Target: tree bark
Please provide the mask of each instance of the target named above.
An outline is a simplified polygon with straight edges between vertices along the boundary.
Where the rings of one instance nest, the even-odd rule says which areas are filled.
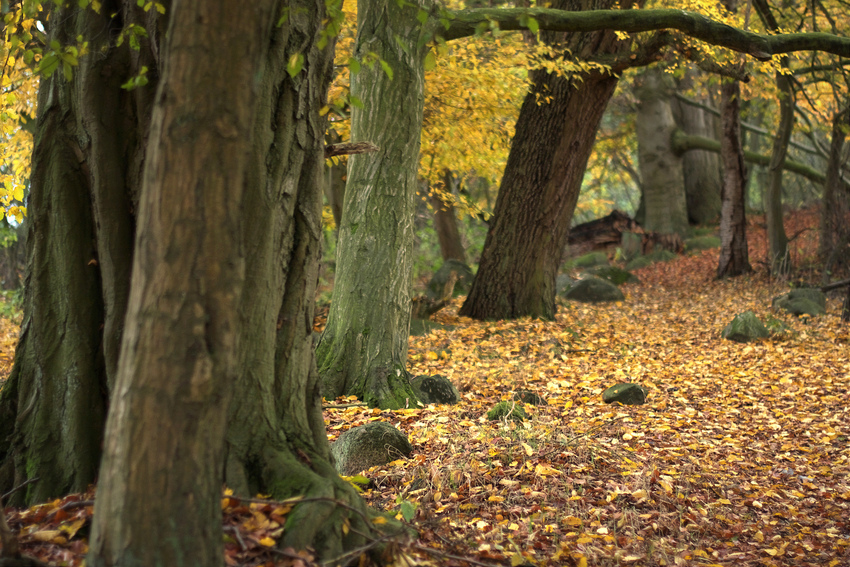
[[[746,172],[744,164],[740,132],[740,83],[735,80],[725,80],[721,87],[722,125],[723,135],[721,143],[721,156],[723,164],[723,182],[721,198],[722,203],[720,228],[721,250],[717,274],[718,278],[740,275],[751,270],[748,258],[748,247],[746,237],[745,198]]]
[[[418,401],[409,384],[406,363],[411,303],[409,290],[412,271],[413,220],[424,96],[424,62],[427,46],[421,41],[423,27],[417,17],[420,8],[428,11],[430,0],[419,0],[415,5],[377,0],[358,0],[358,30],[354,55],[362,60],[377,54],[392,72],[392,78],[379,64],[363,65],[357,74],[352,75],[351,93],[362,101],[364,107],[352,109],[352,141],[369,141],[381,148],[375,153],[350,156],[344,209],[339,232],[334,292],[326,328],[317,349],[317,359],[323,383],[323,394],[330,399],[343,394],[355,395],[372,406],[397,409],[415,405]]]
[[[767,229],[770,272],[775,275],[787,274],[791,268],[787,237],[784,229],[782,203],[782,191],[783,167],[794,124],[795,93],[791,77],[777,72],[776,81],[779,93],[780,119],[767,172],[767,184],[764,195],[764,205]]]
[[[434,210],[434,226],[437,234],[443,260],[454,259],[466,264],[465,252],[458,227],[456,214],[453,204],[444,200],[438,192],[431,190],[430,196],[431,205]],[[452,194],[453,174],[447,169],[444,173],[444,182],[442,190],[448,194]]]
[[[850,187],[846,181],[848,153],[846,147],[847,132],[850,127],[850,107],[846,107],[840,112],[836,113],[833,119],[832,135],[822,205],[819,254],[824,266],[825,275],[850,268]]]
[[[638,99],[636,122],[636,132],[638,143],[639,166],[646,209],[644,227],[649,231],[664,234],[674,233],[684,237],[688,228],[688,217],[682,159],[672,149],[672,136],[676,129],[670,98],[671,85],[667,84],[663,71],[656,66],[644,71],[636,78],[634,91]]]
[[[521,107],[510,152],[482,253],[477,275],[459,314],[479,319],[501,319],[527,316],[553,319],[555,315],[555,280],[566,243],[570,223],[600,120],[618,82],[617,76],[593,72],[580,78],[565,78],[539,70],[531,71],[532,88]],[[618,40],[612,31],[563,36],[556,38],[578,58],[594,55],[623,53],[629,49],[631,42]],[[586,4],[570,0],[560,0],[555,7],[581,9]],[[601,0],[594,6],[609,7],[613,2]],[[549,42],[557,41],[551,34],[544,34]]]

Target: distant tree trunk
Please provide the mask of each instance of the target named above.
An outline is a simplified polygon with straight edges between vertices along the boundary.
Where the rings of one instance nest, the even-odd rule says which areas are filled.
[[[412,273],[413,221],[424,95],[424,57],[428,48],[420,39],[422,25],[417,18],[420,8],[428,12],[431,0],[418,0],[415,5],[377,0],[359,0],[355,56],[363,58],[374,52],[392,69],[392,78],[378,65],[364,65],[351,79],[351,93],[362,101],[364,107],[352,109],[352,142],[367,141],[379,146],[377,152],[350,156],[345,201],[339,232],[334,292],[326,328],[317,349],[317,359],[325,396],[331,399],[343,394],[358,396],[372,406],[397,409],[416,404],[418,400],[409,384],[406,364],[411,304],[409,290]]]
[[[452,202],[443,200],[438,192],[431,191],[430,196],[431,205],[434,210],[434,223],[439,242],[443,260],[454,259],[466,263],[465,252],[458,227],[456,213]],[[444,175],[444,182],[443,189],[447,194],[451,194],[454,179],[451,170],[445,170]]]
[[[795,95],[792,78],[781,73],[776,73],[776,81],[779,93],[780,119],[773,146],[771,160],[767,173],[768,177],[764,195],[764,205],[766,217],[770,268],[771,273],[775,275],[788,273],[791,268],[787,237],[784,229],[782,203],[782,194],[783,164],[786,158],[794,123]]]
[[[688,218],[682,160],[672,149],[672,136],[677,127],[673,117],[670,98],[670,87],[662,69],[653,66],[641,73],[635,80],[635,93],[638,99],[636,123],[636,132],[638,143],[639,167],[645,204],[645,228],[650,231],[665,234],[674,233],[684,237],[688,227]]]
[[[696,150],[685,153],[682,158],[682,163],[689,223],[703,225],[713,223],[719,218],[721,209],[721,169],[719,156],[707,151]],[[708,138],[715,138],[714,117],[699,107],[679,100],[673,100],[672,105],[677,124],[685,132],[690,135],[696,135]],[[690,87],[691,79],[687,76],[677,85],[681,91]]]
[[[723,134],[721,142],[721,156],[724,168],[722,194],[722,204],[720,229],[721,249],[717,275],[720,278],[739,275],[751,271],[748,259],[748,247],[746,237],[745,196],[746,172],[744,163],[740,132],[740,83],[735,80],[724,80],[721,88],[722,124]]]
[[[824,265],[824,273],[846,270],[850,265],[850,185],[846,182],[848,155],[846,144],[847,131],[850,126],[850,105],[834,116],[830,148],[822,206],[819,255]]]
[[[561,77],[535,69],[531,73],[532,87],[521,108],[507,164],[502,180],[476,277],[460,314],[478,319],[501,319],[528,316],[553,319],[555,315],[555,280],[566,244],[570,223],[600,120],[618,82],[617,76],[593,72],[576,79]],[[619,40],[614,32],[604,31],[580,34],[542,34],[543,39],[550,42],[559,41],[577,57],[627,52],[632,42]],[[557,0],[551,7],[572,10],[610,8],[614,1],[600,0],[589,3],[572,0]]]
[[[326,178],[324,186],[324,192],[326,200],[330,206],[336,228],[338,232],[341,222],[346,180],[347,158],[336,158],[340,160],[325,168],[326,174]],[[337,134],[330,130],[329,137],[330,143],[338,143],[342,141]]]

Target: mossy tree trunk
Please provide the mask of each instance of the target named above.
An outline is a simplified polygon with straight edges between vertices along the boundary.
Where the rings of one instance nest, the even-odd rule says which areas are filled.
[[[791,269],[787,235],[784,228],[784,216],[782,206],[782,185],[785,161],[794,125],[795,93],[791,77],[777,72],[776,79],[779,96],[780,118],[773,145],[770,162],[767,172],[767,184],[764,194],[764,204],[767,229],[770,272],[776,275],[787,274]]]
[[[357,396],[372,406],[399,408],[416,405],[417,399],[409,384],[406,363],[411,304],[409,291],[413,262],[413,221],[424,95],[425,28],[417,18],[420,9],[429,11],[431,0],[421,0],[400,6],[396,1],[359,0],[355,56],[363,62],[359,72],[352,75],[351,94],[362,101],[362,108],[352,108],[351,142],[372,142],[380,148],[377,152],[350,156],[344,204],[338,239],[334,293],[326,327],[316,351],[325,397],[333,398],[343,394]],[[379,63],[366,64],[376,53],[388,67],[393,77]]]
[[[850,265],[850,211],[850,185],[846,180],[846,165],[850,157],[846,143],[847,133],[850,128],[850,106],[846,106],[843,110],[834,115],[830,147],[822,205],[819,254],[826,274],[837,271],[846,271]]]
[[[460,314],[478,319],[501,319],[528,316],[553,319],[555,315],[555,282],[587,163],[592,149],[600,120],[618,82],[618,77],[605,73],[591,72],[579,78],[567,78],[539,70],[531,72],[532,86],[521,107],[511,148],[475,279]],[[632,42],[619,40],[613,31],[562,34],[546,33],[542,35],[545,40],[563,46],[579,59],[593,56],[627,53]],[[552,8],[572,10],[609,8],[615,3],[605,0],[588,3],[569,0],[554,2]]]

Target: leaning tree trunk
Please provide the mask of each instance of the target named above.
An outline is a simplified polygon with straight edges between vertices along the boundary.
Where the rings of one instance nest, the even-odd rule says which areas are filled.
[[[721,156],[723,164],[723,175],[721,221],[720,227],[721,249],[717,276],[720,278],[739,275],[751,271],[748,259],[748,247],[746,237],[745,198],[746,172],[744,162],[740,131],[740,83],[736,80],[725,80],[721,86],[722,108],[722,125]]]
[[[553,319],[555,315],[555,281],[567,240],[569,227],[599,122],[618,82],[617,76],[593,72],[574,80],[537,70],[531,73],[532,88],[521,107],[509,156],[475,279],[459,314],[479,319],[501,319],[528,316]],[[560,35],[566,47],[577,57],[628,52],[631,42],[619,40],[613,32],[602,32]],[[585,1],[561,0],[552,6],[563,9],[590,9]],[[609,8],[614,2],[602,0],[592,3],[594,8]]]
[[[850,105],[834,116],[832,134],[822,206],[820,233],[820,247],[819,254],[826,273],[847,269],[850,265],[850,185],[846,182],[848,153],[846,147],[847,132],[850,127]]]
[[[14,496],[13,503],[42,501],[68,492],[84,490],[95,478],[99,461],[108,394],[115,377],[128,294],[135,207],[157,63],[147,41],[138,52],[109,43],[120,30],[120,22],[146,26],[156,41],[157,10],[146,13],[131,0],[127,0],[118,17],[92,11],[58,7],[50,13],[49,38],[66,45],[79,35],[88,39],[90,52],[99,56],[82,57],[71,83],[58,72],[42,80],[38,98],[38,116],[28,209],[27,264],[23,324],[12,373],[0,395],[0,487],[3,491],[28,480],[39,479]],[[128,93],[119,86],[145,65],[153,83]]]
[[[783,165],[787,155],[787,151],[794,125],[795,95],[792,78],[782,73],[776,73],[776,81],[779,93],[780,119],[772,150],[771,159],[767,174],[767,186],[764,193],[764,204],[767,228],[769,261],[771,274],[786,274],[791,270],[788,242],[783,223],[782,196]]]
[[[363,65],[358,73],[352,75],[351,93],[362,101],[362,108],[355,107],[352,112],[351,140],[355,142],[368,141],[378,146],[378,152],[350,156],[342,220],[339,232],[334,291],[326,328],[316,350],[325,398],[333,398],[343,394],[358,396],[370,405],[385,408],[402,408],[419,402],[409,385],[406,364],[411,303],[409,289],[412,272],[413,219],[423,106],[425,42],[420,41],[424,28],[417,18],[420,8],[427,12],[431,0],[419,0],[417,5],[376,0],[358,0],[358,30],[354,56],[367,60],[377,54],[383,64]],[[381,67],[387,64],[393,76]]]
[[[635,93],[638,99],[636,122],[636,132],[638,143],[639,167],[645,207],[644,227],[650,231],[663,234],[677,234],[684,237],[688,228],[688,218],[682,158],[672,150],[672,137],[676,129],[670,98],[670,87],[663,71],[656,66],[646,70],[636,78]]]

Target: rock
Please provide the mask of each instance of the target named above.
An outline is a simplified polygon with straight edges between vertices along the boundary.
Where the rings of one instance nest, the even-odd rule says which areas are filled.
[[[513,399],[531,405],[548,405],[548,403],[538,394],[532,391],[524,389],[518,389],[515,393]]]
[[[412,448],[405,434],[386,422],[372,422],[364,425],[352,428],[340,435],[337,441],[331,444],[331,453],[334,458],[337,470],[344,476],[351,476],[371,467],[385,464],[402,457],[408,457],[412,452]]]
[[[563,295],[566,299],[583,302],[599,302],[622,301],[625,297],[618,287],[609,281],[593,277],[580,280],[564,292]]]
[[[573,285],[579,280],[570,277],[566,274],[558,274],[556,278],[556,293],[561,294],[567,289]]]
[[[626,264],[626,268],[628,271],[641,269],[650,266],[653,262],[653,260],[647,256],[638,256],[631,260]]]
[[[603,402],[608,403],[618,402],[625,405],[641,405],[645,403],[648,392],[646,388],[635,383],[619,383],[606,389],[603,393]]]
[[[633,259],[641,255],[643,250],[643,239],[642,235],[634,232],[623,232],[621,236],[620,250],[623,258],[627,260]]]
[[[628,271],[616,266],[598,266],[589,269],[584,272],[585,274],[597,277],[608,281],[618,286],[624,283],[631,282],[639,283],[639,278]]]
[[[434,274],[428,284],[426,292],[426,296],[433,300],[437,300],[443,297],[444,291],[453,271],[457,274],[457,280],[454,286],[454,294],[462,294],[468,292],[472,283],[474,276],[469,266],[458,260],[454,259],[450,259],[445,261],[439,269]]]
[[[421,402],[426,405],[429,404],[457,404],[460,400],[460,395],[456,387],[445,377],[441,375],[420,375],[411,379],[411,386]]]
[[[487,418],[492,421],[496,420],[509,419],[516,421],[522,421],[527,418],[527,414],[523,408],[515,402],[501,401],[490,410],[487,413]]]
[[[826,305],[826,297],[824,293],[818,289],[814,288],[799,288],[777,297],[773,299],[772,306],[774,310],[781,309],[798,316],[804,315],[815,316],[824,314]]]
[[[738,342],[748,342],[767,337],[771,334],[763,323],[758,318],[753,311],[746,311],[735,316],[731,322],[724,328],[721,334],[722,338]]]
[[[565,269],[586,268],[602,265],[608,265],[609,263],[608,257],[606,253],[600,251],[596,251],[568,260],[565,264]]]
[[[721,247],[721,241],[719,237],[712,235],[705,235],[703,236],[697,236],[690,238],[684,240],[684,248],[686,252],[706,250]]]

